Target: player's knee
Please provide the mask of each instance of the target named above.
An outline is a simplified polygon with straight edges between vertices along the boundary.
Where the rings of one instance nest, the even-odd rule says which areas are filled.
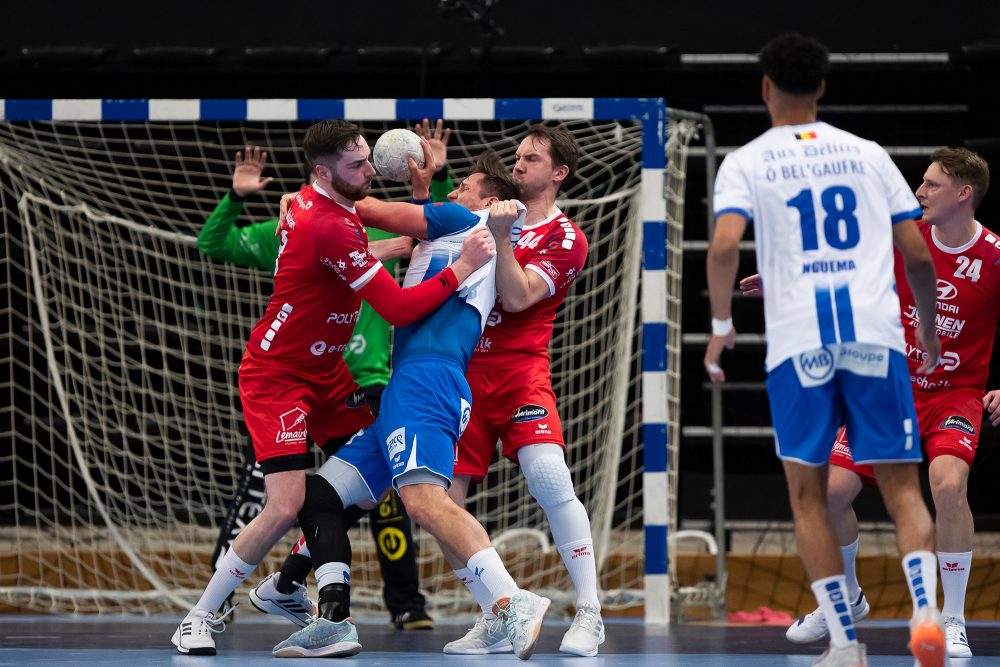
[[[333,515],[343,515],[344,507],[339,496],[327,480],[318,475],[310,475],[306,482],[306,499],[301,509],[298,513],[298,519],[303,531],[307,534],[326,521]]]
[[[966,486],[963,480],[957,476],[953,475],[940,477],[931,481],[931,489],[935,507],[940,513],[942,510],[957,509],[965,506],[967,502],[966,497]]]
[[[438,484],[432,483],[430,479],[409,473],[405,473],[399,477],[398,493],[403,502],[412,521],[424,527],[432,526],[439,513],[438,509],[443,502],[449,502],[445,488]],[[415,474],[420,471],[410,471]]]
[[[533,460],[523,469],[529,492],[536,500],[544,511],[548,511],[560,505],[572,502],[577,500],[570,473],[563,456],[546,455]]]

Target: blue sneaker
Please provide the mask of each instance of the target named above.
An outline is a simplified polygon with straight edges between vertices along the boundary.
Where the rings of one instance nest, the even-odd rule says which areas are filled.
[[[343,657],[352,656],[360,652],[362,647],[358,640],[358,634],[352,618],[339,622],[334,622],[321,618],[314,618],[310,624],[293,634],[287,639],[274,647],[272,653],[274,657]]]

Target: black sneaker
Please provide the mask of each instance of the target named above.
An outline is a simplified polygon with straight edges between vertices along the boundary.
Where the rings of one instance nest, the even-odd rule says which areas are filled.
[[[432,618],[428,615],[424,609],[417,609],[404,612],[393,616],[390,622],[390,626],[402,631],[417,630],[429,630],[433,629],[434,625]]]

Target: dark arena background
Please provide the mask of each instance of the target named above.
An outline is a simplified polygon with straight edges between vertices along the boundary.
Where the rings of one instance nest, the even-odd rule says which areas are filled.
[[[616,664],[809,665],[823,647],[791,645],[771,611],[800,616],[816,606],[795,547],[787,489],[774,445],[764,381],[763,309],[759,299],[733,299],[738,346],[723,357],[729,383],[713,390],[701,365],[710,321],[705,273],[710,185],[721,159],[768,128],[756,53],[769,38],[790,30],[814,36],[830,47],[832,67],[819,118],[884,146],[913,189],[919,187],[929,154],[940,146],[968,146],[1000,171],[996,92],[1000,77],[1000,2],[973,2],[707,3],[486,0],[339,2],[5,2],[0,30],[0,208],[4,219],[0,316],[0,663],[190,664],[170,646],[170,634],[209,576],[211,549],[247,444],[234,380],[242,349],[272,287],[268,274],[211,262],[193,244],[204,218],[230,185],[233,154],[250,142],[271,151],[267,171],[277,182],[246,205],[248,222],[276,217],[278,196],[301,184],[301,139],[310,119],[295,100],[346,100],[339,113],[361,124],[369,140],[420,119],[399,110],[454,109],[454,99],[487,113],[450,119],[449,167],[458,175],[486,145],[509,162],[531,115],[494,115],[491,109],[557,109],[563,101],[594,113],[560,115],[584,149],[581,174],[561,205],[585,229],[592,246],[587,268],[562,309],[550,351],[574,479],[594,525],[608,640],[597,660]],[[418,532],[420,566],[437,626],[425,634],[386,630],[373,542],[362,529],[354,540],[362,651],[351,665],[469,659],[440,654],[441,645],[462,634],[474,612],[429,535]],[[534,660],[551,661],[572,614],[571,585],[548,539],[548,526],[511,465],[502,460],[470,500],[513,571],[557,599]],[[1000,431],[985,420],[967,491],[977,530],[966,608],[974,666],[1000,662]],[[860,630],[874,665],[908,665],[906,619],[911,611],[890,522],[877,493],[867,488],[855,504],[861,526],[858,574],[873,611]],[[211,663],[269,664],[271,647],[292,630],[242,602]],[[642,379],[662,356],[664,421],[665,483],[650,469],[650,384]],[[657,205],[666,223],[657,248],[644,230],[651,144],[659,151]],[[669,576],[650,567],[651,513],[668,517]],[[667,303],[665,340],[650,354],[649,294]],[[138,100],[181,100],[201,114],[160,119]],[[1000,233],[1000,191],[988,192],[975,218]],[[740,276],[755,272],[752,232],[741,246]],[[379,178],[377,194],[405,201],[409,191]],[[285,540],[251,579],[275,569],[291,542]],[[995,353],[987,389],[1000,387],[1000,358]],[[105,109],[104,115],[60,115],[63,108]],[[107,109],[148,109],[142,116],[109,117]],[[659,260],[662,282],[653,286],[648,269]],[[920,472],[930,506],[926,462]]]

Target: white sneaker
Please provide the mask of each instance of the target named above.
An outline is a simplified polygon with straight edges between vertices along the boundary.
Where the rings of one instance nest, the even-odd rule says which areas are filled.
[[[189,612],[175,631],[172,637],[171,641],[180,653],[188,655],[216,655],[216,648],[213,634],[225,631],[225,624],[224,619],[228,612],[217,619],[213,613],[196,609]]]
[[[499,617],[483,615],[476,620],[474,625],[465,636],[446,644],[443,650],[444,654],[476,655],[513,652],[513,647]]]
[[[811,643],[822,639],[828,636],[829,630],[823,613],[818,607],[815,611],[796,620],[786,631],[786,638],[793,643]],[[866,617],[871,610],[862,590],[851,606],[852,617],[855,624]]]
[[[603,622],[598,608],[589,606],[581,606],[577,610],[574,620],[569,629],[564,636],[559,650],[563,652],[588,657],[597,655],[599,646],[605,642],[605,634]]]
[[[838,647],[830,646],[821,656],[817,662],[813,663],[813,667],[866,667],[868,663],[866,657],[866,648],[864,644],[858,643],[846,646]]]
[[[263,579],[248,595],[252,605],[263,613],[283,616],[302,628],[306,627],[310,622],[314,613],[314,605],[308,596],[306,587],[295,582],[296,589],[291,593],[286,594],[278,591],[275,585],[280,573],[272,573]]]
[[[953,658],[968,658],[973,657],[968,641],[966,631],[965,620],[957,617],[943,617],[942,620],[944,625],[946,638],[946,648],[948,657]]]
[[[501,620],[516,656],[520,659],[528,660],[533,652],[540,633],[543,618],[551,602],[548,598],[541,597],[526,590],[519,589],[512,597],[499,600],[493,605],[493,610]]]

